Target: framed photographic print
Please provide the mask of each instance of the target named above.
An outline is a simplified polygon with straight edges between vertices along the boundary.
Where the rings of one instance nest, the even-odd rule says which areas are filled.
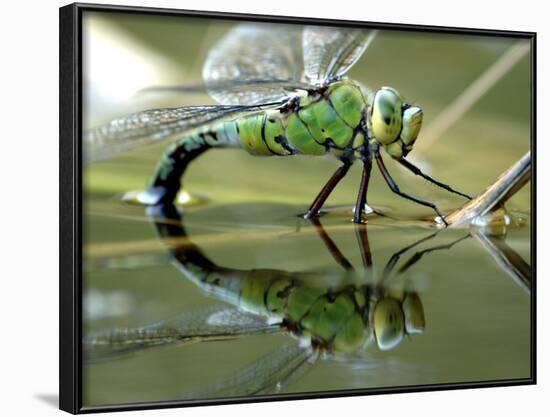
[[[421,26],[96,5],[73,4],[60,8],[60,408],[72,413],[495,386],[535,384],[535,113],[535,33]]]

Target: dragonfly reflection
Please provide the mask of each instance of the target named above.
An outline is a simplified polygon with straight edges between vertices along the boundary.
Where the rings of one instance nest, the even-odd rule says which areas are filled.
[[[173,206],[166,206],[153,220],[159,236],[169,249],[174,264],[182,274],[210,296],[232,305],[182,315],[162,322],[137,328],[113,329],[88,335],[84,340],[85,359],[90,362],[113,359],[158,346],[196,342],[226,340],[251,335],[278,333],[287,334],[298,342],[277,350],[240,371],[237,375],[196,396],[211,397],[222,395],[248,395],[274,392],[309,368],[317,359],[365,352],[370,345],[382,350],[389,350],[400,344],[407,335],[421,334],[425,327],[424,309],[419,294],[411,288],[400,290],[388,284],[417,263],[426,254],[451,247],[470,237],[469,233],[446,245],[434,246],[409,254],[413,249],[435,237],[438,232],[429,235],[405,247],[391,256],[378,280],[374,279],[374,271],[366,224],[354,225],[364,267],[357,271],[329,235],[318,219],[311,219],[312,225],[338,265],[342,267],[341,272],[293,272],[275,269],[235,269],[216,264],[189,237],[185,228],[184,219]]]

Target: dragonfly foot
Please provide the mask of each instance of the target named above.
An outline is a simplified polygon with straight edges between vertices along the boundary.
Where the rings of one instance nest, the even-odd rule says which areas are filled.
[[[366,203],[365,203],[362,208],[361,213],[357,214],[356,212],[356,208],[355,207],[351,210],[354,215],[353,220],[352,218],[353,223],[360,224],[366,224],[367,222],[367,217],[372,214],[381,215],[383,215],[382,214],[378,212],[373,208]]]
[[[438,215],[434,220],[437,226],[439,227],[443,227],[445,228],[449,226],[449,224],[446,220],[444,216],[440,215]]]
[[[313,219],[318,218],[327,213],[323,211],[321,211],[315,212],[315,213],[308,211],[308,212],[300,214],[297,216],[306,220],[310,220]]]

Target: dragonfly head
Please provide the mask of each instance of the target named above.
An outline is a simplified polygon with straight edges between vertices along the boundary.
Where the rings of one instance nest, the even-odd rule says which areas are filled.
[[[423,116],[422,111],[419,107],[408,105],[398,91],[390,87],[382,87],[375,95],[371,109],[371,123],[374,139],[384,147],[390,156],[396,159],[406,156],[412,149],[421,128]]]
[[[387,296],[378,301],[374,307],[373,322],[374,333],[377,345],[382,350],[389,350],[400,344],[404,336],[408,334],[422,333],[425,327],[425,323],[423,305],[417,293],[408,293],[402,301],[390,296]]]

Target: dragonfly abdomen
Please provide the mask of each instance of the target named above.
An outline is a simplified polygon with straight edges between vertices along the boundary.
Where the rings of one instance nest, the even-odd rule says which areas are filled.
[[[284,132],[283,121],[279,110],[267,111],[240,119],[235,122],[239,133],[239,137],[243,148],[249,153],[253,155],[264,156],[286,156],[296,153],[293,147],[290,146]]]
[[[213,125],[199,129],[180,139],[175,142],[174,147],[181,147],[187,152],[191,152],[198,149],[206,149],[212,147],[239,147],[239,127],[232,121],[223,121]]]
[[[169,146],[159,162],[154,175],[149,183],[148,198],[152,201],[147,204],[169,204],[173,202],[180,188],[181,178],[189,163],[205,151],[213,147],[241,147],[238,126],[234,121],[223,121],[206,127],[195,130],[177,140]]]

